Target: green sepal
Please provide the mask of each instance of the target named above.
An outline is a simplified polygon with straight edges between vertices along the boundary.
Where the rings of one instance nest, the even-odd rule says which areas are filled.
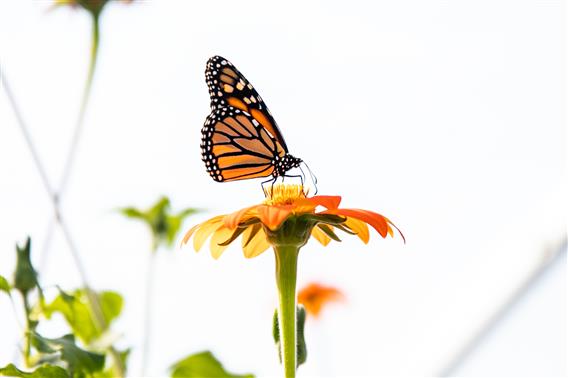
[[[333,226],[351,235],[357,235],[357,233],[352,231],[352,230],[343,224],[338,224]]]
[[[344,217],[332,214],[305,214],[300,217],[307,219],[315,224],[322,223],[332,225],[338,225],[344,223],[347,219]]]
[[[171,366],[171,378],[199,378],[206,377],[229,378],[254,378],[253,374],[238,375],[227,372],[218,359],[209,351],[205,351],[193,354],[177,362]]]
[[[222,246],[226,246],[233,242],[236,239],[247,229],[245,228],[237,228],[233,233],[227,240],[223,242],[218,244],[218,245]]]
[[[336,241],[341,242],[341,240],[335,233],[331,227],[325,224],[318,224],[317,227],[323,231],[327,236]]]
[[[13,287],[22,293],[23,296],[26,296],[27,292],[38,286],[37,273],[32,266],[30,254],[31,248],[31,239],[28,237],[24,246],[16,245],[17,255],[16,269],[14,275],[14,282]]]
[[[242,243],[242,247],[245,248],[251,242],[255,235],[259,232],[262,227],[260,223],[256,223],[251,227],[253,227],[250,233],[246,239],[243,237]]]
[[[26,372],[19,369],[13,364],[8,364],[8,365],[0,369],[0,376],[5,376],[23,378],[69,378],[68,373],[62,368],[58,366],[45,364],[37,368],[31,372]]]
[[[296,362],[296,366],[298,367],[306,362],[307,358],[307,345],[305,340],[304,329],[305,327],[306,313],[305,309],[303,305],[297,305],[296,320],[297,325],[296,330],[297,338],[296,336],[297,349]],[[279,323],[277,310],[275,310],[273,317],[273,327],[272,331],[273,335],[273,338],[278,350],[278,354],[280,362],[282,363]]]

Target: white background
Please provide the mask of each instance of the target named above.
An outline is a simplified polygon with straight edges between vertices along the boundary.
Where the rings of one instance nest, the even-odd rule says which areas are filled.
[[[316,280],[342,288],[348,303],[329,308],[320,322],[307,321],[309,359],[298,375],[436,375],[534,267],[547,249],[557,247],[565,235],[566,183],[564,1],[395,1],[365,2],[161,1],[113,4],[103,13],[100,58],[80,149],[63,207],[94,287],[117,290],[127,298],[123,315],[114,328],[123,335],[119,345],[133,347],[131,374],[139,373],[144,281],[151,239],[143,226],[124,219],[112,210],[123,205],[148,206],[162,194],[170,195],[176,208],[195,206],[209,210],[190,219],[184,228],[218,213],[225,213],[263,200],[258,181],[217,184],[206,175],[199,152],[200,128],[210,109],[203,72],[207,58],[218,53],[232,61],[257,88],[280,125],[292,154],[305,159],[318,176],[320,193],[343,196],[343,206],[373,209],[391,218],[406,233],[406,246],[398,239],[382,240],[375,234],[367,247],[353,238],[324,248],[311,241],[300,254],[299,285]],[[157,260],[151,374],[165,375],[171,362],[205,348],[212,349],[229,370],[269,376],[281,373],[269,331],[276,298],[271,252],[247,261],[235,245],[217,261],[189,249],[162,251]],[[51,1],[0,0],[0,60],[54,184],[59,181],[80,99],[87,63],[90,29],[88,16],[80,10],[50,9]],[[566,375],[566,262],[565,257],[500,323],[458,373],[466,375]],[[4,92],[0,97],[0,275],[9,276],[15,263],[14,243],[32,235],[34,260],[39,264],[51,208]],[[71,289],[81,284],[61,234],[57,232],[41,276],[41,283]],[[20,336],[8,299],[0,296],[0,366],[12,360]],[[57,337],[62,327],[46,328]]]

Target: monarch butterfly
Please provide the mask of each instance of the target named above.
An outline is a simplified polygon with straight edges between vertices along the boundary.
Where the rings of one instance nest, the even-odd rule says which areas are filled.
[[[260,96],[247,79],[226,58],[215,56],[208,60],[205,72],[206,81],[211,99],[211,111],[201,131],[202,135],[201,147],[202,157],[207,171],[214,180],[220,182],[240,180],[271,176],[274,183],[279,176],[285,176],[290,169],[300,167],[302,160],[289,154],[285,141],[273,117]]]

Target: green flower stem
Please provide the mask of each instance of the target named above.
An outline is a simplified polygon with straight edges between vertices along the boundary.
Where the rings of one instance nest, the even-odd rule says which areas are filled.
[[[295,245],[274,245],[276,261],[276,280],[279,296],[279,307],[278,314],[280,329],[280,339],[282,355],[282,362],[284,369],[284,376],[287,378],[294,378],[296,371],[297,350],[296,347],[296,289],[297,263],[299,251],[299,246]]]

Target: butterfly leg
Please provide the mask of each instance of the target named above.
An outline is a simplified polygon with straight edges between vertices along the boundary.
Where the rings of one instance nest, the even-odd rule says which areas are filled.
[[[262,189],[265,194],[266,197],[267,191],[264,186],[266,184],[270,182],[271,183],[270,192],[270,197],[272,197],[273,193],[273,188],[275,183],[277,179],[277,177],[274,177],[270,179],[262,182],[261,185]]]
[[[301,186],[304,187],[304,177],[301,175],[285,175],[281,177],[283,177],[283,181],[285,177],[289,178],[299,178],[301,182]]]

